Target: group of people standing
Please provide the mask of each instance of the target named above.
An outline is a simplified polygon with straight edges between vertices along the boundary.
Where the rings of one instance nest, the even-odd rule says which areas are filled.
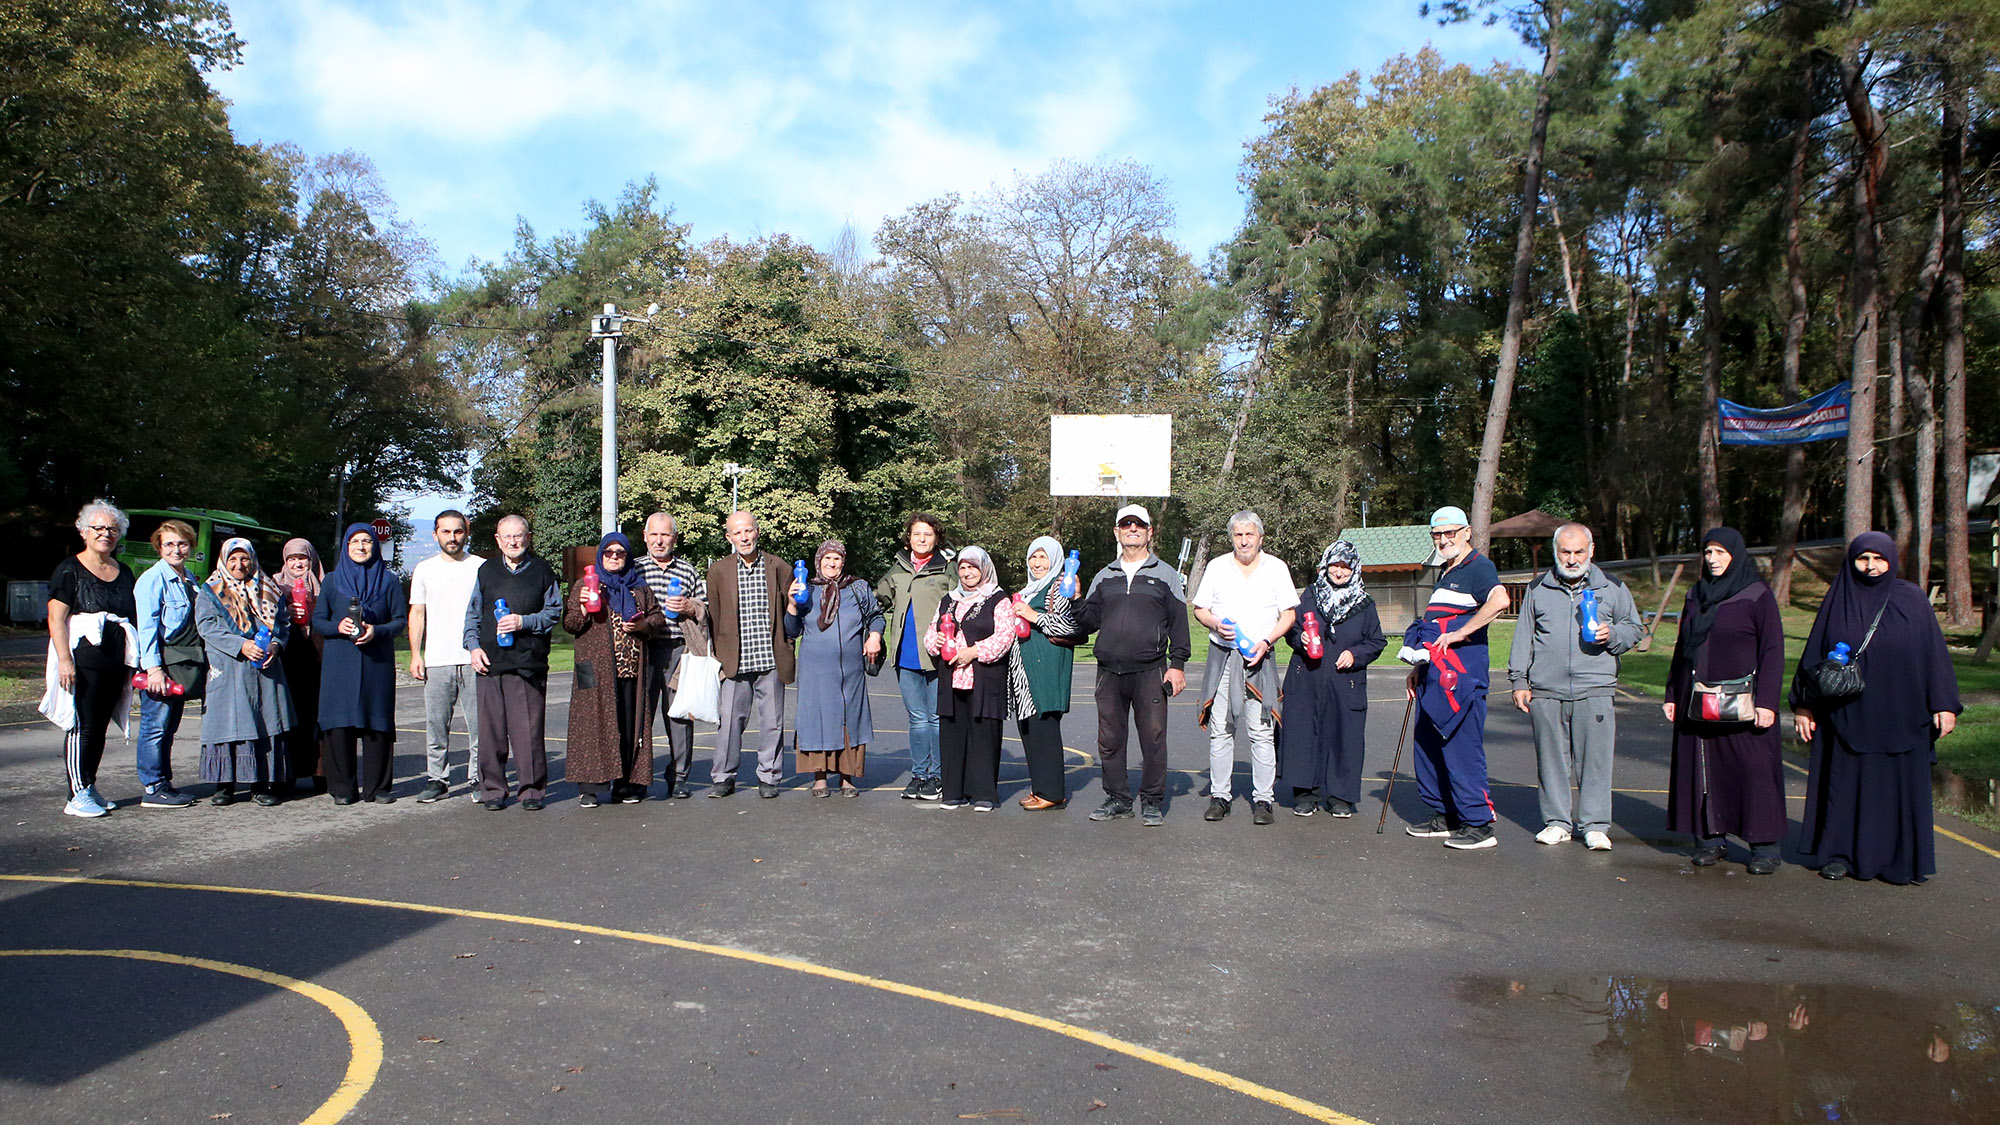
[[[1389,645],[1352,542],[1330,543],[1302,593],[1285,563],[1263,551],[1264,522],[1251,510],[1230,517],[1231,554],[1209,564],[1190,603],[1178,572],[1153,553],[1151,513],[1132,503],[1114,517],[1118,555],[1086,582],[1065,572],[1063,544],[1042,535],[1022,558],[1026,585],[1010,593],[984,547],[949,549],[938,517],[912,514],[889,572],[872,585],[849,571],[846,545],[824,541],[802,575],[761,547],[755,515],[735,511],[724,525],[731,552],[702,569],[680,555],[674,517],[653,513],[640,551],[620,532],[602,537],[589,578],[564,589],[519,514],[499,521],[493,559],[471,554],[465,515],[441,512],[432,531],[441,552],[415,567],[407,600],[368,524],[349,526],[330,576],[304,539],[287,543],[279,575],[266,575],[249,541],[228,540],[206,584],[186,570],[194,529],[168,519],[152,535],[160,561],[137,578],[113,556],[128,520],[101,500],[76,521],[84,546],[51,576],[47,715],[64,729],[70,815],[97,818],[110,809],[94,785],[108,723],[123,725],[139,692],[141,808],[182,808],[193,800],[174,786],[170,749],[187,700],[204,697],[200,778],[217,784],[211,802],[274,804],[307,777],[338,804],[393,801],[395,637],[410,630],[410,675],[425,685],[427,804],[450,793],[449,725],[461,709],[471,738],[465,776],[482,808],[543,808],[549,784],[544,730],[551,633],[559,620],[576,645],[565,770],[583,808],[644,800],[653,781],[655,715],[665,718],[667,797],[691,797],[693,717],[718,723],[708,797],[732,796],[749,729],[759,797],[780,794],[785,687],[797,684],[792,748],[814,796],[857,796],[875,735],[866,678],[891,669],[908,718],[911,767],[903,799],[986,813],[998,807],[1002,724],[1013,721],[1031,776],[1019,806],[1037,812],[1068,804],[1061,722],[1071,703],[1074,646],[1094,634],[1102,800],[1089,819],[1165,821],[1167,701],[1186,688],[1190,613],[1210,634],[1197,720],[1210,736],[1206,821],[1230,815],[1237,736],[1249,743],[1252,822],[1272,824],[1283,777],[1295,816],[1352,817],[1360,800],[1369,668]],[[1788,693],[1795,733],[1812,747],[1801,852],[1822,861],[1821,875],[1919,882],[1934,872],[1928,766],[1961,707],[1942,634],[1921,589],[1895,577],[1895,544],[1875,532],[1857,537],[1819,612]],[[1668,825],[1695,837],[1694,865],[1719,863],[1733,834],[1750,847],[1749,872],[1775,872],[1787,826],[1777,717],[1785,653],[1779,609],[1738,532],[1721,527],[1703,536],[1703,572],[1684,605],[1663,711],[1674,732]],[[1554,565],[1526,587],[1507,665],[1512,701],[1532,722],[1540,783],[1541,843],[1609,850],[1618,662],[1645,634],[1630,592],[1596,566],[1590,529],[1567,523],[1554,534]],[[1497,844],[1483,744],[1491,672],[1487,629],[1512,603],[1493,563],[1473,548],[1464,511],[1446,506],[1429,520],[1441,572],[1426,605],[1401,639],[1419,795],[1433,815],[1405,832],[1468,851]],[[1126,760],[1134,725],[1142,762],[1135,796]],[[1292,649],[1281,677],[1277,643]]]

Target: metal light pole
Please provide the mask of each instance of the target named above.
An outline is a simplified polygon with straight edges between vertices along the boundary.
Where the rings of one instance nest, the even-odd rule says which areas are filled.
[[[738,463],[731,462],[724,465],[723,472],[731,478],[732,495],[731,512],[740,511],[740,505],[738,501],[738,485],[740,477],[746,470]]]
[[[646,323],[658,309],[658,304],[649,306],[646,316],[619,313],[615,303],[608,302],[603,305],[603,312],[592,319],[592,338],[602,340],[602,412],[600,529],[602,535],[618,530],[618,454],[616,442],[616,346],[627,322]]]

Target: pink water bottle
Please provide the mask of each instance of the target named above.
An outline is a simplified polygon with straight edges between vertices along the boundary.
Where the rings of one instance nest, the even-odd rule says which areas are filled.
[[[179,697],[185,695],[185,689],[169,677],[161,694],[170,697]],[[135,689],[145,690],[149,678],[145,672],[141,671],[135,673],[132,679],[132,684]]]
[[[587,614],[595,614],[601,611],[603,607],[602,589],[593,564],[587,564],[581,581],[579,598],[581,606]]]
[[[295,578],[291,588],[291,615],[294,623],[304,625],[311,614],[310,594],[306,583],[303,578]]]
[[[1309,610],[1304,616],[1302,629],[1304,642],[1304,651],[1308,658],[1316,662],[1324,657],[1324,642],[1321,635],[1320,620],[1315,612]]]
[[[955,659],[959,652],[958,631],[955,619],[948,611],[942,618],[940,629],[942,639],[940,655],[945,662],[949,663]]]
[[[1012,601],[1015,611],[1015,633],[1018,639],[1026,639],[1030,636],[1032,628],[1029,622],[1020,612],[1025,605],[1025,601],[1018,593],[1012,596]]]

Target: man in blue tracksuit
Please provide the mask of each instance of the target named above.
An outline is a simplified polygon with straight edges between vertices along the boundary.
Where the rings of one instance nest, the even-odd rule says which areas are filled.
[[[1444,838],[1447,847],[1468,851],[1496,846],[1483,740],[1490,676],[1487,625],[1509,607],[1510,599],[1491,560],[1472,548],[1469,521],[1461,508],[1449,506],[1434,511],[1429,524],[1433,542],[1445,565],[1423,614],[1407,633],[1402,658],[1417,665],[1409,675],[1407,689],[1417,706],[1414,767],[1421,797],[1435,814],[1428,820],[1405,829],[1413,837]]]

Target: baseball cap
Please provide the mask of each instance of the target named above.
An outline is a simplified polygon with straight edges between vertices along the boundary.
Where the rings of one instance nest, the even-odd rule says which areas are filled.
[[[1470,521],[1463,509],[1456,506],[1446,506],[1438,509],[1430,516],[1429,529],[1435,531],[1451,528],[1460,528],[1469,526]]]
[[[1114,520],[1114,524],[1124,521],[1127,517],[1136,517],[1150,528],[1152,522],[1149,512],[1144,506],[1136,504],[1128,504],[1118,510]]]

